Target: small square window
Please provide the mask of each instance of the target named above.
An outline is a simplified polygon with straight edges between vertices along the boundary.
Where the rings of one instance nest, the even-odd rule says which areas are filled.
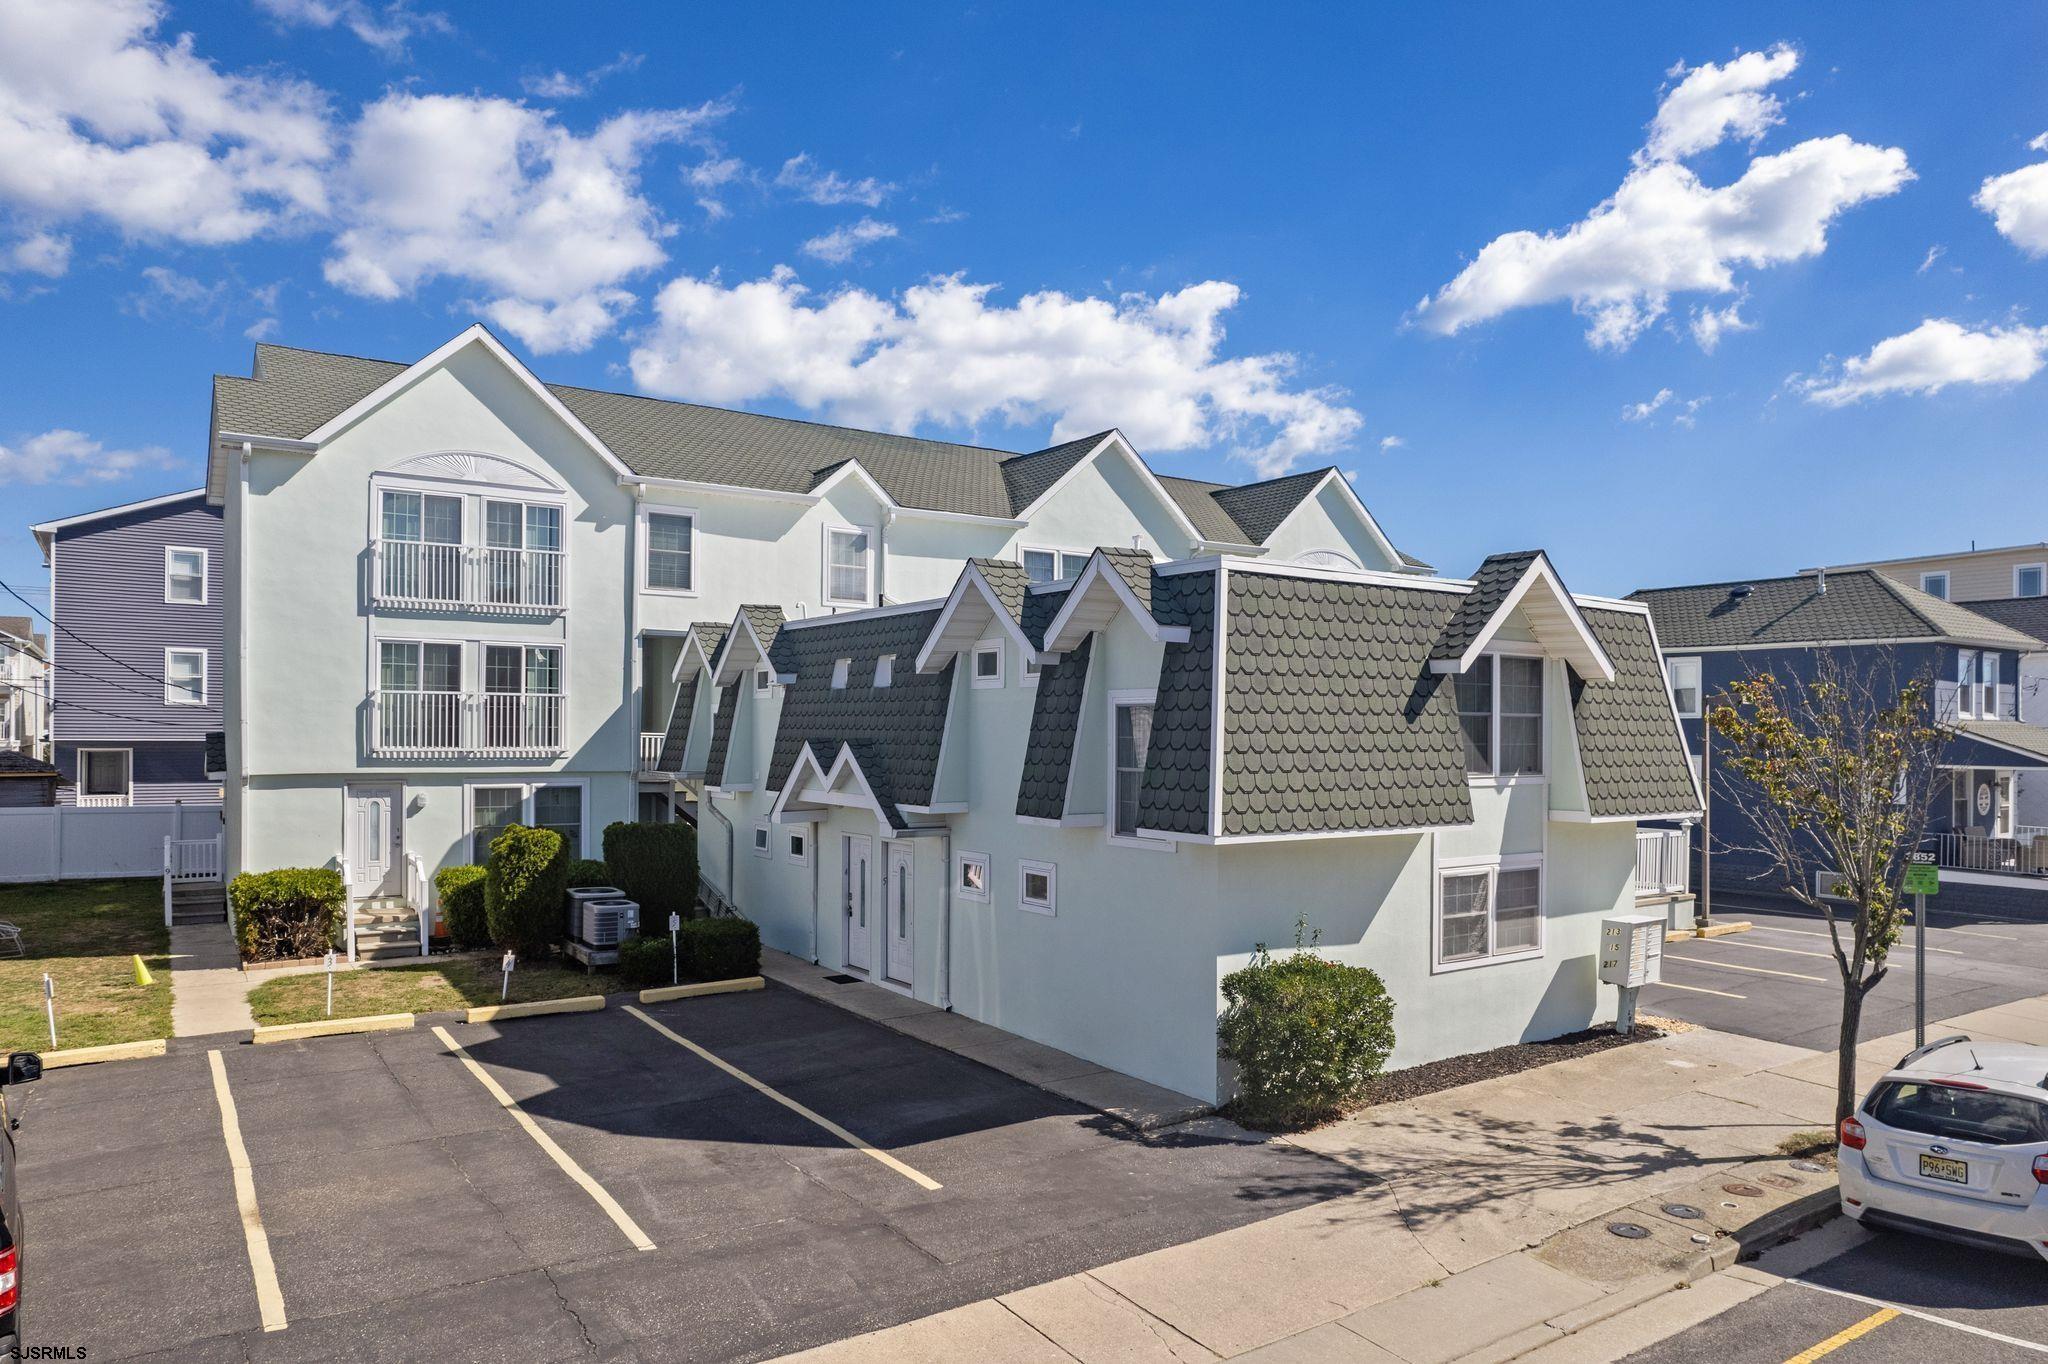
[[[769,690],[771,682],[771,673],[766,669],[757,669],[754,673],[754,691],[759,692],[765,692]]]
[[[1018,865],[1018,901],[1020,910],[1051,916],[1056,912],[1057,871],[1055,863],[1021,860]]]
[[[894,654],[885,654],[878,657],[875,669],[873,685],[877,688],[886,688],[892,686],[893,674]]]
[[[850,667],[850,659],[842,658],[834,661],[830,684],[831,688],[836,690],[843,689],[847,686]]]
[[[2037,597],[2048,595],[2048,564],[2019,565],[2014,572],[2014,595],[2018,597]]]
[[[808,829],[798,828],[789,830],[786,835],[784,853],[788,861],[799,864],[808,864],[810,844]]]
[[[990,899],[989,870],[988,854],[962,851],[956,855],[955,893],[960,899],[987,903]]]
[[[1004,683],[1003,650],[1000,640],[977,646],[973,652],[972,685],[977,688],[1000,688]]]
[[[754,828],[753,835],[753,850],[757,855],[766,858],[770,853],[770,829],[767,823],[757,823]]]
[[[1922,573],[1920,580],[1921,589],[1929,594],[1945,600],[1949,597],[1950,577],[1946,571]]]

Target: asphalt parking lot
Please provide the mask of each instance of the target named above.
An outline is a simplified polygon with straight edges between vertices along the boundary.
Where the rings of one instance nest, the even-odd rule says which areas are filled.
[[[1142,1136],[1009,1077],[774,986],[763,992],[490,1025],[434,1027],[263,1047],[176,1048],[168,1058],[52,1072],[19,1095],[26,1343],[111,1359],[162,1355],[183,1360],[713,1360],[762,1358],[910,1319],[1354,1191],[1363,1177],[1288,1145],[1249,1141],[1215,1120]]]

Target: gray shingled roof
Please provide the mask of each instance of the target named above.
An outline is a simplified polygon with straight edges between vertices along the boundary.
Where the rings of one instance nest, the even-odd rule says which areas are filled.
[[[724,783],[728,752],[735,722],[739,697],[746,689],[745,685],[737,683],[722,688],[718,694],[714,715],[713,728],[707,753],[704,781],[707,786],[719,786]]]
[[[992,558],[977,557],[969,560],[990,588],[1003,610],[1007,612],[1013,621],[1021,623],[1025,599],[1031,584],[1026,570],[1017,562]]]
[[[772,658],[774,645],[785,619],[783,609],[778,605],[744,604],[739,609],[739,616],[744,617],[764,653]],[[737,638],[737,631],[729,627],[714,651],[708,654],[715,670],[723,666],[725,649]]]
[[[17,750],[0,749],[0,778],[58,778],[62,775],[54,765]]]
[[[1488,555],[1474,575],[1474,586],[1459,605],[1430,654],[1434,660],[1459,660],[1484,630],[1518,582],[1541,555],[1538,550]]]
[[[1252,484],[1218,489],[1210,495],[1253,544],[1262,544],[1333,470],[1326,467]]]
[[[1031,506],[1112,433],[1104,431],[1083,438],[1062,443],[1034,453],[1017,456],[1003,461],[1000,467],[1010,506],[1016,514]]]
[[[204,749],[204,763],[203,772],[207,774],[225,773],[227,765],[226,757],[225,730],[211,730],[205,732],[203,737]]]
[[[1107,566],[1120,577],[1149,613],[1151,609],[1154,580],[1152,557],[1145,551],[1127,548],[1103,547],[1095,551],[1103,557]]]
[[[1700,807],[1691,779],[1690,766],[1647,619],[1635,612],[1581,607],[1588,624],[1617,673],[1611,684],[1572,678],[1571,699],[1590,815],[1598,819],[1691,813]]]
[[[658,771],[680,774],[700,679],[703,675],[700,670],[679,683],[661,748],[655,766]]]
[[[1971,601],[1963,604],[1968,610],[2000,623],[2048,646],[2048,596]]]
[[[1660,644],[1666,651],[1735,646],[1791,645],[1893,639],[1947,639],[2024,651],[2036,647],[2028,636],[1961,606],[1948,603],[1868,570],[1844,570],[1827,573],[1825,593],[1814,574],[1755,581],[1641,590],[1630,596],[1650,606]],[[1747,586],[1751,590],[1738,597],[1736,589]]]
[[[1078,730],[1094,635],[1090,636],[1057,663],[1040,672],[1021,770],[1016,812],[1020,817],[1058,820],[1065,814],[1065,798]]]
[[[1206,541],[1241,544],[1250,544],[1243,530],[1215,500],[1215,492],[1227,490],[1230,485],[1172,476],[1159,476],[1160,483]]]
[[[1034,647],[1043,647],[1047,629],[1065,603],[1072,587],[1070,582],[1028,593],[1024,602],[1021,623],[1022,631]]]
[[[1956,720],[1948,722],[1949,727],[1963,734],[2048,761],[2048,728],[2026,723],[2004,720]]]
[[[1154,587],[1153,614],[1163,624],[1188,626],[1188,642],[1164,645],[1146,767],[1140,787],[1138,827],[1168,833],[1209,834],[1214,694],[1216,573],[1212,571],[1162,575]]]

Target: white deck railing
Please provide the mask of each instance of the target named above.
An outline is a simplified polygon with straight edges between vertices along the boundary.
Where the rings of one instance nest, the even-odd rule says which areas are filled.
[[[417,854],[409,852],[405,854],[405,893],[408,904],[414,908],[418,917],[420,954],[424,957],[430,954],[430,937],[433,914],[430,884],[422,861]]]
[[[2048,876],[2048,829],[2024,825],[2011,837],[1995,837],[1957,833],[1944,833],[1937,836],[1939,865],[1949,869],[2029,876]]]
[[[175,884],[217,882],[223,880],[223,836],[217,835],[209,840],[183,840],[165,837],[163,843],[162,895],[165,925],[170,927],[173,917],[173,888]]]
[[[468,755],[489,756],[551,756],[563,751],[563,722],[567,697],[558,693],[474,693],[380,690],[370,695],[370,751],[380,756],[415,757]]]
[[[351,965],[356,964],[357,954],[354,909],[355,900],[352,868],[346,856],[341,856],[336,859],[344,890],[344,941],[346,960]]]
[[[479,609],[504,612],[549,613],[562,609],[565,601],[565,553],[558,550],[507,548],[379,539],[372,542],[372,595],[378,605],[420,610]]]
[[[1689,887],[1690,841],[1686,829],[1639,829],[1636,835],[1636,880],[1639,894],[1672,894],[1685,892]]]
[[[665,742],[665,734],[658,732],[642,732],[639,738],[639,769],[644,772],[650,772],[658,770],[661,752]]]

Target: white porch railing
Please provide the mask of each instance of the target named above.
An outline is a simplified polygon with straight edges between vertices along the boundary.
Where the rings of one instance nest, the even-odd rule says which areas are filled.
[[[357,957],[354,909],[353,875],[351,866],[345,855],[337,858],[338,869],[344,890],[344,944],[347,963],[354,965]]]
[[[1636,880],[1639,894],[1672,894],[1685,892],[1689,888],[1690,842],[1687,829],[1639,829],[1636,835]]]
[[[499,612],[551,613],[562,609],[565,599],[565,553],[558,550],[507,548],[379,539],[372,542],[372,595],[378,605],[420,610],[479,609]]]
[[[223,866],[223,836],[217,835],[210,840],[183,840],[166,837],[163,841],[162,897],[165,925],[171,926],[173,919],[173,885],[187,883],[221,882]]]
[[[2012,837],[1996,837],[1957,833],[1944,833],[1937,836],[1939,865],[1949,869],[2028,876],[2048,876],[2048,829],[2023,825]]]
[[[418,918],[420,954],[424,957],[430,953],[430,934],[433,915],[430,885],[421,859],[416,853],[406,852],[405,857],[405,892],[407,903],[415,909]]]
[[[81,792],[76,797],[76,805],[80,808],[105,808],[128,807],[131,803],[131,795],[127,793],[94,795]]]
[[[381,690],[370,695],[370,749],[376,755],[406,757],[463,755],[484,756],[551,756],[563,751],[563,720],[567,698],[559,693],[473,693]]]
[[[665,742],[665,734],[658,732],[642,732],[639,737],[639,771],[650,772],[658,770],[660,755]]]

